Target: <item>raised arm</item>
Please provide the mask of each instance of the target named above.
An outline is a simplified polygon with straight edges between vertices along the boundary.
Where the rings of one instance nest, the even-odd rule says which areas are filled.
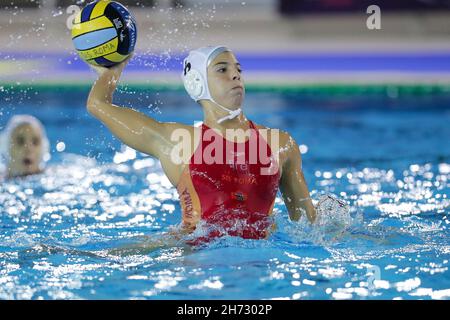
[[[87,110],[95,117],[108,127],[110,131],[124,143],[137,150],[155,157],[160,158],[162,152],[171,146],[169,125],[161,123],[145,115],[130,108],[120,107],[112,104],[113,96],[116,86],[121,74],[129,59],[112,68],[97,67],[93,67],[99,75],[90,92],[87,102]]]
[[[289,136],[287,140],[285,151],[286,152],[285,159],[282,170],[282,175],[280,183],[280,189],[285,203],[289,213],[290,219],[295,221],[299,220],[302,213],[305,212],[310,222],[314,223],[316,216],[316,211],[311,200],[307,185],[303,173],[301,155],[297,143]]]

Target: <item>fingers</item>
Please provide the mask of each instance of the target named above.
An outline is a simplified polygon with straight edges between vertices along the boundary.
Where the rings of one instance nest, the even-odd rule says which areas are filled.
[[[93,70],[97,72],[98,75],[101,75],[108,70],[106,67],[91,65],[90,63],[89,65]]]
[[[125,62],[127,64],[131,59],[134,55],[134,52],[133,52],[131,53],[130,53],[128,57],[122,62]]]
[[[111,73],[115,75],[116,76],[120,76],[120,75],[125,67],[131,59],[133,55],[133,53],[131,53],[126,59],[119,63],[109,68],[108,68],[101,66],[89,64],[89,65],[92,69],[96,71],[99,76],[103,75],[105,73]]]
[[[123,61],[116,65],[111,68],[112,69],[119,70],[123,70],[127,64],[128,64],[131,59],[133,55],[133,53],[131,54]]]

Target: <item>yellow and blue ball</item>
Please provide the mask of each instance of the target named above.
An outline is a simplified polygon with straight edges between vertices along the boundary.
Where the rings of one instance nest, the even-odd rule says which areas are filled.
[[[108,0],[100,0],[90,3],[84,7],[75,18],[72,30],[72,40],[77,51],[83,60],[92,65],[98,65],[106,67],[111,67],[125,60],[133,51],[136,43],[137,35],[137,31],[135,19],[127,9],[121,4],[117,2]]]

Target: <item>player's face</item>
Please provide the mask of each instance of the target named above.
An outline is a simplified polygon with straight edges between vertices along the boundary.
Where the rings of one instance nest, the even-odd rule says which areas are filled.
[[[208,67],[208,84],[210,92],[216,102],[230,109],[237,109],[241,107],[245,94],[244,84],[241,75],[241,66],[232,52],[223,52],[214,59]]]
[[[40,172],[39,164],[42,154],[42,137],[40,131],[31,125],[27,124],[23,124],[14,129],[11,136],[9,150],[9,154],[10,156],[8,169],[10,176],[17,176],[30,174]]]

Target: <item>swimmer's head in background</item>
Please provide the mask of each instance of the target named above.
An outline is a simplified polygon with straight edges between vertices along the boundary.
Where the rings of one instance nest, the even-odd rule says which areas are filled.
[[[0,157],[5,165],[9,176],[18,176],[31,174],[40,172],[44,169],[46,161],[50,160],[49,147],[49,142],[44,128],[41,122],[33,116],[27,115],[15,115],[10,119],[5,128],[0,134]]]
[[[197,102],[200,100],[209,100],[222,109],[226,111],[229,114],[216,122],[220,123],[226,120],[235,118],[242,112],[241,108],[235,110],[231,110],[217,103],[212,96],[209,89],[207,71],[208,67],[215,58],[220,54],[224,52],[231,52],[231,50],[224,46],[207,46],[191,51],[188,56],[184,59],[183,64],[182,80],[185,88],[191,98]]]

